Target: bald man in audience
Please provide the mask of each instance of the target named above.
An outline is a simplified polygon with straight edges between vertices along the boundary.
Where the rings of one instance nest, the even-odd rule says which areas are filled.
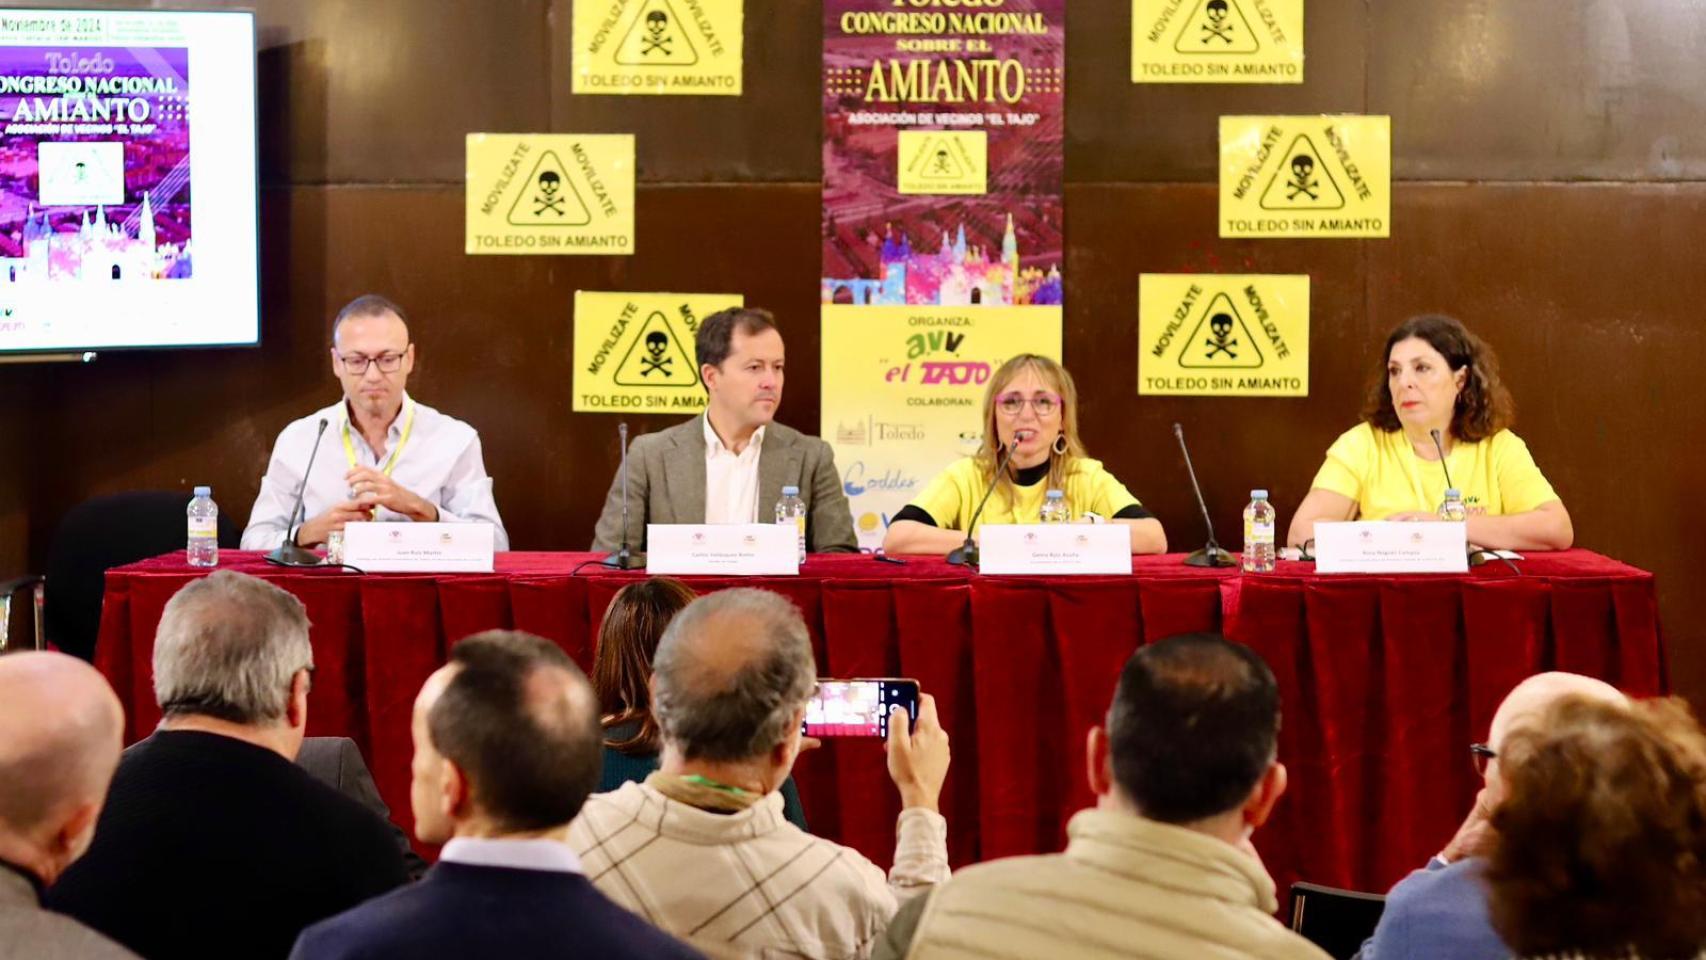
[[[1448,845],[1425,866],[1398,883],[1390,892],[1379,924],[1358,955],[1364,960],[1447,957],[1457,960],[1502,960],[1512,953],[1494,931],[1488,914],[1487,889],[1481,875],[1492,836],[1491,815],[1503,801],[1505,789],[1497,755],[1507,735],[1519,724],[1531,722],[1557,701],[1572,695],[1618,704],[1629,702],[1623,694],[1603,681],[1571,673],[1551,672],[1528,677],[1516,686],[1499,706],[1491,723],[1487,742],[1470,747],[1485,779],[1474,806]]]
[[[122,748],[122,711],[116,696],[98,672],[80,660],[55,652],[24,652],[0,658],[0,960],[135,960],[134,954],[75,920],[42,909],[40,896],[88,847]]]

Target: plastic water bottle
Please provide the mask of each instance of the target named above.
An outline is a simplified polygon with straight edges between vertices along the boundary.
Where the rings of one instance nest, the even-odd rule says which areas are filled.
[[[1275,533],[1276,513],[1268,498],[1268,492],[1262,488],[1251,491],[1252,500],[1244,512],[1244,546],[1242,558],[1242,569],[1246,572],[1264,573],[1274,571],[1276,564]]]
[[[800,563],[805,563],[807,555],[807,541],[806,536],[807,518],[806,507],[799,495],[799,487],[791,485],[782,487],[782,496],[775,506],[775,523],[780,524],[793,524],[797,530],[798,554]]]
[[[207,486],[197,486],[187,509],[187,560],[191,566],[212,567],[218,564],[217,520],[219,509],[211,497],[211,488]]]
[[[1040,513],[1040,522],[1045,524],[1056,523],[1069,523],[1071,518],[1068,506],[1064,497],[1063,491],[1056,489],[1046,490],[1045,500]]]
[[[1445,498],[1438,511],[1441,520],[1453,522],[1465,522],[1467,518],[1467,511],[1460,490],[1452,488],[1445,491]]]

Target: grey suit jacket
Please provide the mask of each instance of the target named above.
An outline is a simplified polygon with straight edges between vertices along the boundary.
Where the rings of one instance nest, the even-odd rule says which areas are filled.
[[[402,854],[410,880],[419,880],[429,866],[413,849],[406,834],[391,820],[389,808],[380,794],[356,743],[348,737],[305,737],[295,763],[318,780],[362,804],[385,822]]]
[[[703,414],[681,424],[633,439],[629,452],[629,542],[634,549],[644,549],[646,524],[705,523],[706,478]],[[807,538],[809,552],[851,552],[858,549],[849,508],[831,447],[825,442],[774,422],[767,426],[759,455],[758,507],[761,519],[767,518],[785,485],[797,485],[808,509]],[[618,470],[598,521],[592,550],[615,551],[622,543],[622,481]]]
[[[6,866],[0,866],[0,960],[139,960],[137,955],[101,934],[69,917],[42,909],[35,887],[21,874]]]

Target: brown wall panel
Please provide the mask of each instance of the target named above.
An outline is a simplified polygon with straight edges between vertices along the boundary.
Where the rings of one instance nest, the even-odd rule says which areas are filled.
[[[1305,82],[1299,85],[1131,84],[1131,6],[1127,0],[1068,4],[1067,53],[1066,178],[1068,182],[1211,181],[1218,177],[1218,117],[1222,114],[1362,113],[1365,101],[1365,55],[1368,5],[1358,0],[1308,0],[1305,4]]]
[[[619,132],[636,134],[637,169],[642,181],[819,181],[821,177],[821,3],[792,0],[751,0],[746,4],[745,61],[742,96],[638,96],[572,95],[572,0],[555,0],[552,13],[551,130],[582,133]]]
[[[460,187],[364,188],[301,187],[267,192],[263,210],[268,229],[265,322],[260,350],[107,353],[93,364],[21,369],[37,380],[34,395],[44,400],[40,423],[56,453],[30,473],[30,556],[39,563],[59,515],[84,498],[116,490],[212,484],[222,510],[246,521],[273,440],[283,425],[338,397],[326,350],[330,319],[342,303],[365,291],[383,292],[410,310],[420,358],[410,392],[481,430],[500,505],[517,549],[584,549],[616,459],[615,416],[570,414],[572,304],[575,289],[734,292],[776,310],[790,344],[791,378],[782,420],[815,433],[818,403],[815,272],[818,198],[815,189],[780,185],[737,190],[713,187],[642,188],[637,209],[646,258],[464,257]],[[706,231],[735,230],[766,242],[747,245],[719,242],[705,255]],[[636,431],[668,425],[678,418],[632,417]],[[0,531],[9,516],[7,489],[0,485]],[[2,569],[18,569],[22,551]]]
[[[1560,2],[1546,0],[1404,0],[1368,4],[1373,21],[1368,71],[1369,112],[1393,115],[1396,173],[1404,178],[1467,180],[1660,180],[1700,178],[1706,171],[1706,85],[1701,84],[1700,49],[1706,38],[1706,6],[1684,0],[1618,0],[1614,2]]]

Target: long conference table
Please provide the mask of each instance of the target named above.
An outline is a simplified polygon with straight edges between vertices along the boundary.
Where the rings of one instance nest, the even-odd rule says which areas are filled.
[[[797,577],[686,578],[700,593],[735,585],[772,589],[795,601],[810,627],[822,676],[913,676],[935,697],[954,752],[944,803],[954,864],[1061,849],[1070,814],[1093,803],[1084,772],[1084,735],[1106,710],[1122,664],[1139,645],[1185,631],[1218,631],[1257,650],[1273,668],[1282,692],[1281,756],[1291,788],[1255,841],[1282,891],[1295,879],[1379,892],[1437,851],[1452,834],[1478,788],[1467,746],[1485,738],[1493,710],[1516,681],[1538,670],[1561,669],[1601,677],[1638,696],[1667,689],[1652,574],[1583,549],[1447,575],[1366,576],[1318,575],[1311,564],[1285,562],[1265,576],[1185,567],[1178,556],[1135,558],[1131,577],[991,577],[923,557],[896,564],[858,555],[811,556]],[[309,735],[345,735],[358,741],[397,823],[409,830],[410,713],[415,694],[455,640],[487,628],[515,628],[548,637],[589,669],[603,613],[616,590],[644,575],[578,567],[593,553],[499,553],[493,574],[369,575],[269,567],[256,553],[224,552],[219,566],[271,580],[303,600],[310,618],[316,667],[309,709]],[[166,600],[185,583],[205,573],[174,553],[115,569],[108,573],[96,663],[125,701],[128,742],[146,736],[160,720],[151,685],[152,640]],[[897,803],[878,741],[848,739],[805,753],[795,771],[813,832],[853,846],[881,865],[890,862]]]

